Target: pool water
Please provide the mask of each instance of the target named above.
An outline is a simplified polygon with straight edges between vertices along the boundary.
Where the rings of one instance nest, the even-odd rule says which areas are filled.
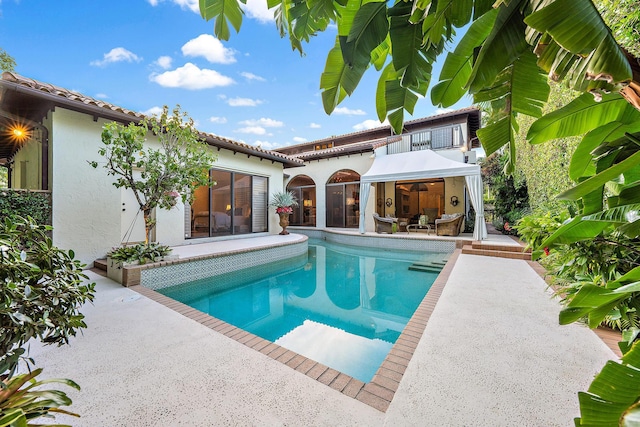
[[[330,244],[320,240],[310,239],[308,255],[264,266],[164,289],[159,292],[311,359],[365,382],[369,382],[381,364],[439,273],[409,270],[411,264],[445,260],[449,254],[378,250]]]

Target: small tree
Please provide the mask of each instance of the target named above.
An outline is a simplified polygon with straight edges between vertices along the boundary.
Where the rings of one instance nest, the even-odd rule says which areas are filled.
[[[37,381],[37,377],[43,369],[37,369],[29,373],[14,375],[17,365],[21,359],[34,363],[26,354],[25,345],[33,338],[47,344],[68,344],[70,336],[75,336],[78,329],[85,328],[84,316],[77,310],[87,301],[93,301],[94,283],[86,283],[88,278],[82,271],[83,265],[75,259],[73,251],[64,251],[54,246],[48,234],[51,230],[51,226],[39,225],[31,218],[26,219],[18,216],[7,216],[0,224],[0,323],[0,421],[0,425],[23,426],[32,425],[31,420],[44,416],[51,417],[52,413],[74,414],[60,408],[72,403],[64,392],[50,389],[44,390],[33,389],[45,384],[60,383],[79,390],[79,386],[71,380],[57,379]]]
[[[4,49],[0,48],[0,71],[14,71],[15,69],[16,63],[13,57],[10,56]]]
[[[107,161],[104,167],[109,173],[117,178],[114,184],[117,188],[131,189],[144,216],[146,241],[148,243],[156,221],[151,218],[152,209],[157,208],[170,209],[175,206],[177,197],[181,197],[183,203],[192,203],[195,188],[210,184],[208,170],[216,158],[201,138],[191,119],[177,106],[169,116],[168,106],[164,106],[160,117],[144,119],[138,124],[131,123],[126,126],[113,122],[105,125],[102,134],[103,147],[99,148],[99,154],[105,157]],[[161,149],[144,148],[145,139],[149,131],[158,138]],[[89,162],[96,169],[99,162]]]
[[[83,265],[75,259],[73,251],[64,251],[55,247],[47,233],[51,230],[50,226],[38,225],[32,218],[6,217],[0,224],[0,321],[0,376],[11,377],[19,361],[25,354],[24,346],[31,338],[36,338],[45,343],[67,344],[70,336],[75,336],[77,329],[85,328],[84,316],[78,312],[79,307],[87,301],[92,301],[95,283],[83,284],[88,278],[82,271]]]

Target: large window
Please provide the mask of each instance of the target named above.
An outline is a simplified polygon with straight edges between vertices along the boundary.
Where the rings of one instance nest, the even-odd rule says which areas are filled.
[[[239,173],[217,170],[210,170],[210,178],[215,184],[211,187],[201,187],[195,190],[194,201],[189,211],[191,228],[189,237],[195,238],[263,232],[268,230],[267,212],[268,200],[268,178]]]
[[[420,215],[427,215],[429,223],[432,223],[444,213],[444,179],[430,179],[432,180],[396,182],[396,216],[409,219],[411,223],[417,223]]]
[[[287,190],[294,194],[298,202],[298,206],[294,207],[290,222],[291,225],[308,226],[316,227],[316,189],[315,182],[309,177],[305,175],[300,175],[292,179],[287,186]]]
[[[341,170],[332,175],[328,181],[326,187],[326,227],[355,228],[359,227],[359,220],[360,208],[359,203],[360,179],[360,175],[354,171],[350,170]]]

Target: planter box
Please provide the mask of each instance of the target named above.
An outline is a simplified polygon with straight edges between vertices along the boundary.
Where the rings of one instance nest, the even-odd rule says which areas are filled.
[[[126,262],[118,261],[108,257],[107,260],[107,277],[117,282],[118,283],[123,284],[123,272],[125,268],[135,268],[141,265],[138,261]],[[180,257],[177,255],[168,255],[158,259],[154,262],[149,262],[144,265],[150,265],[164,261],[171,261],[176,260]]]
[[[107,277],[121,284],[122,284],[122,280],[123,272],[124,267],[135,265],[139,265],[138,261],[130,262],[126,262],[118,261],[108,257],[107,260]]]

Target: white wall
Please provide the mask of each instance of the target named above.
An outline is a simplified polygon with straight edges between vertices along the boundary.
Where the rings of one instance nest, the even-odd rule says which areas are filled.
[[[50,187],[52,191],[54,244],[65,249],[73,249],[78,259],[89,265],[96,259],[103,258],[112,247],[121,245],[123,221],[121,190],[113,186],[113,180],[101,166],[105,159],[97,153],[101,143],[102,126],[108,122],[100,118],[96,123],[91,116],[58,107],[51,115],[50,135],[51,171]],[[218,160],[211,167],[269,177],[269,195],[283,189],[283,164],[240,154],[235,155],[227,150],[212,149],[218,156]],[[199,239],[185,240],[184,206],[180,203],[170,211],[157,209],[156,241],[172,246],[203,241]],[[271,207],[269,213],[269,232],[275,235],[279,232],[278,218]],[[97,161],[100,166],[95,170],[87,161]],[[157,140],[149,137],[149,144],[157,147]]]
[[[306,166],[286,169],[285,173],[289,175],[288,182],[299,175],[306,175],[313,179],[316,185],[316,201],[317,205],[316,216],[316,228],[326,228],[326,185],[329,178],[336,172],[343,169],[348,169],[353,170],[361,175],[368,171],[373,161],[371,157],[371,153],[365,153],[328,159],[316,160],[305,162]],[[371,207],[367,204],[368,212],[372,212]]]
[[[16,153],[12,167],[12,175],[11,179],[13,188],[20,189],[40,190],[42,182],[41,142],[34,139],[30,139],[23,142],[22,148]],[[22,182],[23,175],[26,179],[26,182]]]
[[[89,265],[96,259],[104,257],[107,251],[120,243],[120,222],[121,212],[120,191],[112,185],[113,181],[102,168],[95,169],[89,165],[87,161],[105,161],[98,153],[98,148],[101,143],[101,128],[105,121],[94,122],[91,116],[74,112],[59,107],[52,113],[52,123],[50,131],[50,149],[53,157],[50,167],[53,171],[53,178],[50,186],[52,190],[53,232],[54,244],[62,248],[74,250],[78,259]]]

